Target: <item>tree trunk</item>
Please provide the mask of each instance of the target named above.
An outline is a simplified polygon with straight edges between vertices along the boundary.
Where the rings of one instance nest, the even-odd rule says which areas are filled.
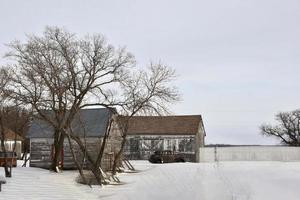
[[[90,168],[96,179],[98,184],[101,185],[102,185],[102,181],[101,172],[99,168],[100,167],[96,165],[96,163],[90,155],[86,150],[86,148],[85,146],[80,139],[81,138],[75,137],[77,136],[70,135],[71,139],[73,139],[77,144],[82,152],[86,152],[86,157],[89,163]]]
[[[126,142],[126,135],[124,135],[122,141],[120,149],[116,155],[115,154],[112,170],[112,174],[115,175],[116,173],[117,166],[120,161],[121,163],[121,156],[125,146]]]
[[[63,149],[63,146],[65,137],[62,131],[55,131],[54,146],[52,161],[50,168],[51,171],[58,172],[59,164],[59,163],[63,158],[61,157],[61,153]]]
[[[2,150],[4,153],[4,165],[5,177],[10,177],[12,176],[12,172],[11,167],[10,165],[10,169],[9,171],[8,165],[8,161],[7,154],[5,146],[5,132],[4,128],[3,119],[0,113],[0,123],[1,139],[1,146]]]
[[[8,162],[8,161],[6,149],[4,143],[4,139],[1,139],[1,147],[4,153],[4,165],[5,177],[11,177],[12,175],[11,165],[9,169]],[[5,135],[3,134],[2,134],[3,136]]]
[[[105,149],[106,144],[108,137],[109,136],[113,121],[114,120],[109,120],[109,123],[108,121],[106,131],[105,133],[102,141],[100,150],[98,155],[97,158],[95,165],[98,167],[102,164],[101,163]]]
[[[67,135],[68,140],[71,153],[75,164],[84,183],[84,184],[88,184],[91,187],[90,183],[87,181],[85,176],[83,172],[83,168],[84,164],[83,162],[81,166],[77,160],[76,154],[75,154],[73,145],[71,139],[69,135]]]

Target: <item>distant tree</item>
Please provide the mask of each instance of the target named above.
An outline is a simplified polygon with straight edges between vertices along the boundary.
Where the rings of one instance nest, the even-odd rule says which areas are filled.
[[[278,123],[277,125],[273,125],[265,124],[260,127],[261,133],[262,135],[279,139],[283,144],[293,146],[300,146],[300,109],[289,112],[281,112],[277,114],[275,119]]]
[[[9,170],[7,154],[5,143],[6,137],[5,117],[6,115],[6,107],[8,103],[8,95],[6,91],[6,89],[9,83],[11,76],[9,75],[11,75],[7,69],[8,68],[1,67],[0,70],[0,137],[1,149],[4,154],[4,164],[5,176],[7,177],[11,177],[11,170]]]
[[[25,138],[26,134],[28,130],[29,121],[30,121],[31,114],[30,110],[27,109],[20,105],[19,106],[17,102],[11,102],[11,105],[7,107],[4,108],[6,112],[5,119],[5,127],[10,129],[24,138]]]

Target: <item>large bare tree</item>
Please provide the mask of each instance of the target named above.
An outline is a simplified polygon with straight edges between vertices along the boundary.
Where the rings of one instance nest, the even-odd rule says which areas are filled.
[[[279,139],[283,144],[293,146],[300,146],[300,109],[289,112],[281,112],[277,114],[275,119],[278,123],[277,125],[273,125],[265,124],[260,127],[261,131],[261,134],[269,137],[273,137]]]
[[[79,110],[92,102],[102,105],[108,106],[107,100],[112,98],[112,92],[109,88],[114,84],[121,81],[125,70],[135,64],[132,55],[126,52],[125,48],[116,49],[112,46],[106,43],[105,39],[100,35],[95,35],[79,38],[74,34],[60,28],[54,27],[47,27],[43,35],[39,36],[34,35],[28,36],[27,41],[23,43],[18,41],[13,42],[9,44],[10,52],[5,56],[10,57],[13,63],[10,67],[14,74],[10,85],[11,93],[10,97],[21,102],[26,105],[30,105],[38,117],[50,124],[54,131],[54,154],[51,169],[56,171],[58,166],[62,148],[66,135],[71,133],[68,130],[76,114]],[[51,111],[50,115],[46,111]]]
[[[42,36],[33,35],[28,37],[26,42],[15,41],[9,44],[10,52],[6,55],[14,61],[9,67],[14,75],[9,86],[10,92],[10,98],[31,106],[36,116],[48,123],[54,129],[54,156],[52,162],[51,169],[56,171],[58,166],[62,148],[65,138],[67,138],[71,147],[71,140],[75,141],[92,166],[92,170],[98,182],[101,183],[99,167],[110,130],[113,121],[110,121],[97,158],[93,159],[86,151],[84,143],[81,138],[72,133],[72,122],[80,109],[89,106],[100,106],[108,108],[117,115],[125,116],[115,119],[122,131],[122,144],[119,152],[115,154],[114,172],[119,161],[125,144],[129,118],[139,114],[163,114],[168,111],[167,106],[179,99],[178,90],[169,83],[175,78],[175,71],[161,64],[151,64],[148,71],[142,70],[134,71],[135,61],[132,55],[123,48],[116,49],[107,43],[101,35],[96,35],[79,38],[74,34],[62,29],[48,26]],[[76,162],[76,154],[72,155]]]

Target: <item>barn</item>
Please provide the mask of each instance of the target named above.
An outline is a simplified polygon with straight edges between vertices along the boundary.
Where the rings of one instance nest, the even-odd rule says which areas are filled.
[[[104,108],[96,108],[94,109],[83,109],[78,112],[72,124],[73,133],[81,138],[84,142],[87,148],[87,150],[96,160],[97,153],[99,150],[108,125],[109,120],[116,116],[108,109]],[[30,140],[30,166],[44,168],[48,169],[51,163],[53,152],[53,141],[54,143],[53,134],[54,132],[47,122],[36,117],[32,122],[27,135]],[[101,165],[104,170],[110,170],[113,162],[114,154],[120,150],[121,140],[120,132],[115,123],[113,123],[105,148]],[[74,163],[68,140],[65,139],[62,152],[61,153],[61,168],[66,169],[75,169],[76,167],[75,163]],[[80,164],[86,164],[86,160],[84,160],[78,145],[74,142],[72,142],[75,153],[78,161],[85,162]],[[51,115],[50,110],[48,114]]]
[[[185,115],[181,116],[135,116],[129,119],[127,139],[123,155],[129,159],[148,159],[153,152],[157,150],[171,150],[184,155],[186,161],[194,161],[199,162],[199,148],[204,146],[205,131],[201,115]]]

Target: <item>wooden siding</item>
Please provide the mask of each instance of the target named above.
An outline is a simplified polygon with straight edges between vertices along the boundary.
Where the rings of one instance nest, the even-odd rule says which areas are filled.
[[[30,143],[30,152],[31,156],[30,165],[32,167],[38,167],[48,169],[51,164],[51,156],[53,143],[53,139],[45,138],[31,138]],[[108,138],[104,152],[104,156],[102,160],[101,167],[106,171],[110,170],[113,162],[114,156],[119,150],[121,145],[121,141],[120,132],[116,124],[113,124],[110,134],[109,138]],[[81,140],[86,144],[87,150],[92,157],[96,160],[97,155],[100,149],[102,141],[102,138],[96,137],[90,137]],[[65,139],[63,151],[63,169],[76,169],[76,166],[73,160],[72,153],[71,154],[69,143],[67,139]],[[72,141],[73,146],[77,161],[82,165],[86,167],[87,163],[87,160],[83,160],[83,155],[75,141]]]
[[[125,158],[136,160],[147,160],[152,153],[157,150],[170,150],[181,153],[181,154],[185,155],[187,161],[195,161],[195,156],[196,143],[194,135],[186,136],[187,135],[182,136],[174,135],[175,136],[165,135],[159,135],[161,136],[153,135],[154,136],[148,135],[141,135],[139,136],[128,136],[127,139],[124,154]]]
[[[129,135],[128,134],[124,152],[124,156],[128,159],[139,160],[147,160],[152,153],[157,150],[171,150],[179,153],[183,155],[187,161],[199,162],[199,148],[204,147],[205,131],[202,123],[199,123],[197,134],[189,135],[184,134],[180,135],[172,135],[168,134],[166,135],[162,134],[158,135],[158,134],[149,135],[141,134]]]
[[[51,148],[53,143],[53,139],[39,138],[35,138],[30,140],[30,166],[32,167],[49,168],[49,167],[51,163]]]

